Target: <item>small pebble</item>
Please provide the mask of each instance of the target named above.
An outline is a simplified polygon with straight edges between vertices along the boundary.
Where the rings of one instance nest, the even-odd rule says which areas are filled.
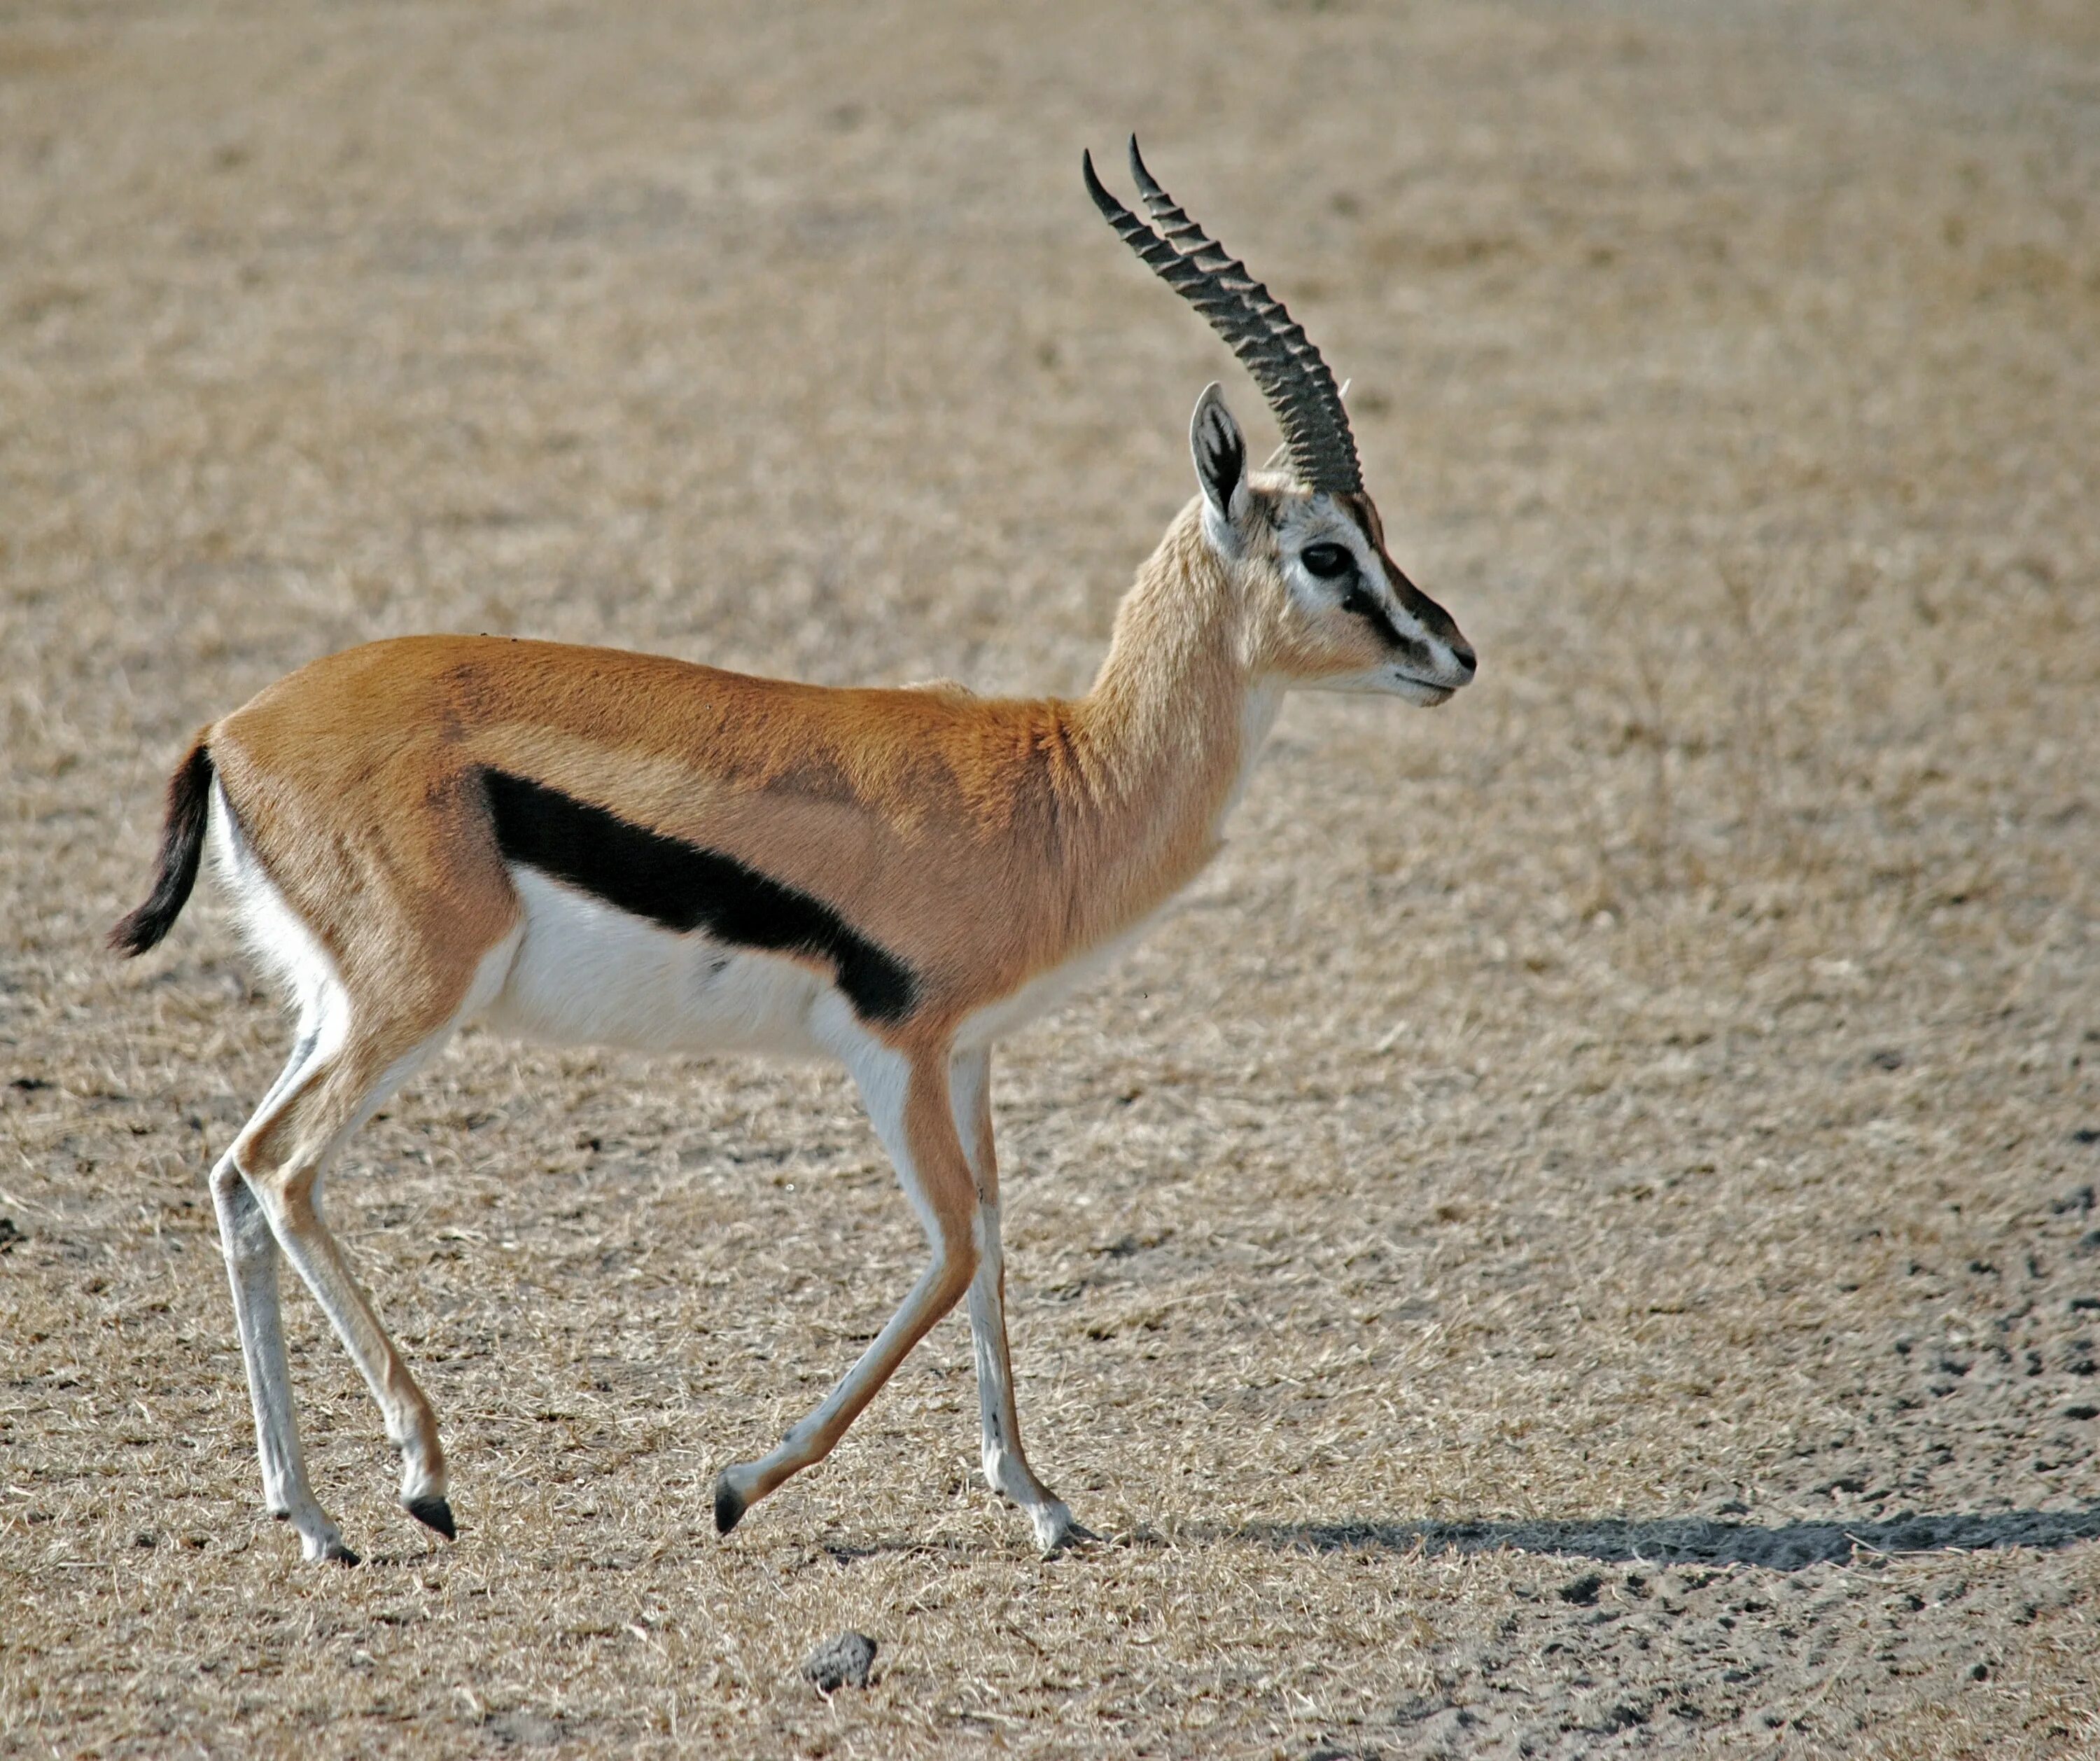
[[[801,1673],[820,1693],[828,1696],[844,1686],[866,1688],[878,1646],[874,1639],[849,1630],[814,1649],[801,1664]]]

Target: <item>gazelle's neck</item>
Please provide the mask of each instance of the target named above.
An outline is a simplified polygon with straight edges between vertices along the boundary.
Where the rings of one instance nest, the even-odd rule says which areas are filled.
[[[1239,797],[1280,705],[1281,686],[1257,677],[1240,592],[1205,540],[1193,507],[1170,528],[1118,610],[1110,650],[1088,695],[1074,707],[1074,753],[1087,783],[1088,836],[1074,841],[1094,867],[1078,891],[1095,897],[1081,938],[1110,935],[1154,909],[1191,879],[1218,847],[1223,820]]]

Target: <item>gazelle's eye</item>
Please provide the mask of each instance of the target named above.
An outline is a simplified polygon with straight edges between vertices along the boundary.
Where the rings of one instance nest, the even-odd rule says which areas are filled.
[[[1336,579],[1354,572],[1354,558],[1346,548],[1338,544],[1322,542],[1307,546],[1299,554],[1299,559],[1310,573],[1321,579]]]

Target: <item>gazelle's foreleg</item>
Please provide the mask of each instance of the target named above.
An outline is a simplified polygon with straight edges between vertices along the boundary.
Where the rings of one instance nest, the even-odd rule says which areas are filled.
[[[999,1190],[989,1092],[989,1051],[958,1054],[951,1065],[950,1088],[953,1119],[970,1164],[976,1192],[975,1236],[978,1262],[968,1291],[968,1309],[981,1406],[982,1468],[990,1486],[1021,1507],[1031,1523],[1038,1544],[1046,1556],[1083,1530],[1075,1525],[1070,1511],[1035,1475],[1023,1452],[1013,1389],[1004,1308],[1004,1286]]]
[[[791,1428],[778,1446],[755,1463],[735,1464],[719,1475],[714,1492],[717,1532],[727,1534],[750,1507],[796,1472],[824,1458],[920,1340],[961,1297],[976,1269],[974,1185],[950,1110],[946,1049],[912,1057],[871,1041],[848,1057],[869,1114],[929,1239],[931,1261],[877,1337],[820,1404]]]

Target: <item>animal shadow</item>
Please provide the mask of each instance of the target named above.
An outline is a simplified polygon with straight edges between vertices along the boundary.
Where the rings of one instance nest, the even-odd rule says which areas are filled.
[[[1808,1522],[1765,1525],[1696,1517],[1609,1519],[1253,1524],[1230,1531],[1233,1536],[1284,1550],[1321,1552],[1367,1550],[1423,1554],[1491,1552],[1502,1550],[1584,1557],[1603,1562],[1745,1564],[1787,1572],[1874,1555],[2025,1547],[2047,1551],[2100,1538],[2100,1507],[2071,1511],[2013,1510],[1991,1513],[1910,1514],[1873,1521]]]

